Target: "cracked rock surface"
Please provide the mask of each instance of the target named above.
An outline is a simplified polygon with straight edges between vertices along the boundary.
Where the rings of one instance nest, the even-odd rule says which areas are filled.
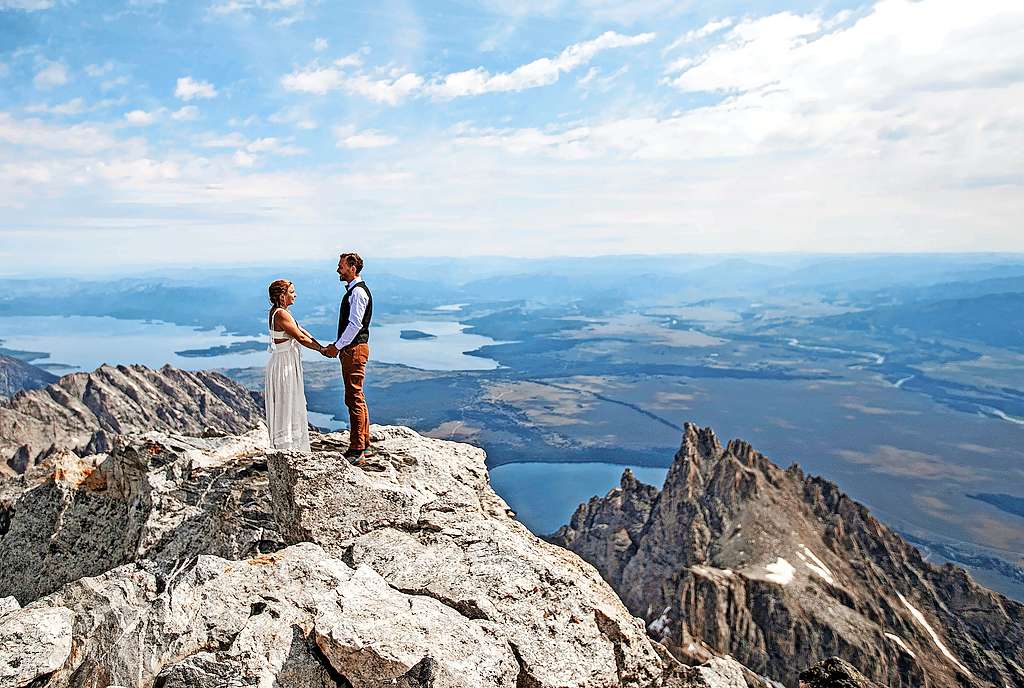
[[[83,576],[94,576],[133,560],[149,559],[169,567],[184,558],[209,553],[236,560],[283,547],[270,509],[266,465],[267,431],[261,428],[240,436],[203,438],[153,433],[118,438],[110,454],[82,457],[66,451],[54,460],[52,472],[45,480],[23,491],[10,493],[7,507],[0,512],[0,552],[0,596],[12,596],[25,604]]]
[[[403,427],[375,428],[377,451],[366,468],[351,467],[339,453],[273,454],[269,461],[275,514],[286,542],[313,541],[350,564],[370,566],[398,590],[437,600],[469,620],[494,623],[515,653],[525,686],[649,685],[660,680],[666,668],[640,622],[631,615],[595,570],[571,553],[540,540],[514,519],[507,505],[490,488],[482,450],[463,444],[425,438]]]
[[[46,688],[138,687],[142,688],[327,687],[506,688],[564,687],[735,688],[754,684],[736,661],[718,658],[700,667],[683,666],[648,636],[594,569],[573,554],[540,540],[519,524],[489,485],[482,451],[466,445],[424,438],[405,428],[373,427],[377,453],[363,468],[351,467],[338,452],[293,453],[267,452],[262,433],[207,439],[159,433],[120,438],[109,455],[63,457],[47,481],[20,494],[0,545],[0,578],[25,604],[0,592],[0,685]],[[316,438],[319,447],[344,446],[343,433]],[[275,551],[259,553],[269,541]]]

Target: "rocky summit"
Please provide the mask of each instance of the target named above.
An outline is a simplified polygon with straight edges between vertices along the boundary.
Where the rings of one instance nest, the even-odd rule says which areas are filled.
[[[338,451],[348,444],[344,433],[316,437],[312,454],[274,452],[267,447],[265,429],[240,436],[202,438],[162,432],[116,437],[108,452],[84,457],[68,452],[57,457],[52,474],[15,495],[0,524],[0,685],[37,688],[111,686],[179,688],[235,686],[318,687],[609,687],[613,686],[738,688],[761,684],[735,660],[717,657],[697,668],[680,663],[650,636],[591,565],[530,533],[491,489],[482,451],[467,445],[425,438],[406,428],[373,426],[374,456],[362,467],[351,466]]]
[[[116,366],[103,365],[91,373],[72,373],[40,389],[22,390],[7,400],[0,400],[0,474],[22,474],[62,450],[70,450],[82,456],[107,451],[116,435],[159,430],[199,435],[205,431],[235,434],[257,427],[263,415],[262,405],[248,390],[217,373],[184,371],[167,365],[156,371],[140,365]]]
[[[797,466],[784,470],[738,439],[723,447],[711,429],[688,425],[662,489],[640,484],[627,469],[618,488],[579,507],[570,522],[552,538],[593,564],[621,596],[628,608],[647,622],[649,631],[681,658],[693,662],[712,654],[729,654],[753,670],[788,685],[849,686],[879,684],[892,687],[1024,686],[1024,606],[977,585],[964,570],[951,565],[937,566],[924,561],[920,553],[826,479],[805,476]],[[863,673],[863,677],[833,663],[803,677],[798,671],[835,654]]]

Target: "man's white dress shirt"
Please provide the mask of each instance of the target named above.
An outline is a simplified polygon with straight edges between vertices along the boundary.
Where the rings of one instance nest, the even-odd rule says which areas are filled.
[[[334,344],[339,351],[351,343],[363,326],[362,322],[369,299],[365,289],[358,289],[353,291],[354,286],[363,281],[359,276],[352,281],[346,284],[346,289],[349,294],[349,303],[350,309],[348,322],[343,332]]]

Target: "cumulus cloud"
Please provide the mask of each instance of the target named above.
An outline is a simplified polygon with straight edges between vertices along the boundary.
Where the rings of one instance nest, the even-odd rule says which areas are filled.
[[[30,113],[46,113],[60,115],[73,115],[80,114],[86,111],[87,109],[84,99],[80,97],[55,105],[38,104],[27,107],[26,111]]]
[[[334,129],[334,133],[338,147],[352,149],[365,149],[391,146],[397,142],[396,138],[376,130],[368,130],[358,131],[354,126],[339,126]]]
[[[319,52],[326,50],[329,46],[328,40],[321,37],[314,39],[313,46],[314,51]]]
[[[284,156],[292,156],[303,155],[309,151],[293,144],[291,139],[282,139],[275,137],[266,137],[254,139],[249,139],[238,132],[231,132],[226,134],[204,134],[196,139],[196,145],[203,148],[231,148],[236,149],[248,156],[254,156],[260,154],[272,154]]]
[[[104,75],[113,70],[113,63],[109,61],[102,65],[94,64],[90,64],[85,67],[85,71],[88,76],[96,78]]]
[[[298,70],[283,77],[281,83],[286,90],[324,95],[330,91],[341,90],[353,95],[360,95],[374,101],[392,105],[396,105],[418,91],[424,83],[422,77],[412,73],[407,73],[397,77],[374,78],[366,74],[348,74],[341,68],[334,66],[322,66],[314,64],[303,70]]]
[[[40,89],[47,89],[63,85],[68,82],[68,75],[66,66],[60,62],[51,62],[46,64],[37,72],[33,80],[34,85]]]
[[[691,6],[690,2],[675,0],[632,0],[625,2],[618,0],[485,0],[484,4],[491,9],[517,19],[521,19],[531,15],[554,16],[574,16],[602,22],[610,21],[625,24],[632,24],[643,19],[656,18],[660,20],[685,11]]]
[[[332,65],[313,64],[282,77],[281,84],[287,90],[324,95],[329,92],[339,90],[385,104],[397,105],[413,95],[425,94],[440,99],[451,99],[494,92],[517,91],[553,84],[564,74],[588,63],[599,53],[609,49],[641,45],[652,41],[656,35],[649,33],[628,36],[609,31],[592,40],[570,45],[554,58],[540,58],[508,72],[492,73],[481,67],[447,74],[429,81],[412,72],[382,76],[365,72],[349,73],[344,67],[361,65],[362,57],[357,53],[337,61]]]
[[[256,157],[243,151],[236,151],[233,156],[233,159],[236,165],[240,167],[252,167],[256,161]]]
[[[303,18],[306,4],[306,0],[226,0],[213,4],[209,9],[210,14],[217,16],[239,15],[247,16],[257,11],[267,12],[278,17],[274,23],[278,26],[288,26]]]
[[[331,67],[323,67],[312,65],[303,70],[297,70],[283,77],[281,81],[282,85],[286,90],[311,93],[318,95],[323,95],[333,90],[339,89],[344,82],[344,75],[341,70]]]
[[[665,52],[673,50],[683,45],[702,39],[719,32],[733,25],[734,20],[728,17],[720,20],[713,20],[708,22],[700,28],[687,31],[666,48]]]
[[[102,91],[106,92],[128,84],[130,81],[129,77],[123,75],[102,82],[100,86]]]
[[[217,96],[217,91],[211,83],[205,81],[193,79],[191,76],[185,76],[177,79],[174,95],[182,100],[189,101],[195,99],[209,99]]]
[[[0,112],[0,142],[32,149],[60,152],[86,156],[113,150],[133,150],[137,148],[134,142],[119,141],[111,132],[97,125],[91,124],[78,124],[71,126],[58,126],[44,123],[37,119],[18,119],[7,113]]]
[[[197,145],[204,148],[237,148],[247,146],[248,140],[243,135],[237,132],[232,132],[227,134],[207,134],[200,137],[197,141]]]
[[[866,164],[883,157],[915,167],[920,178],[931,175],[927,168],[942,164],[952,175],[966,177],[984,172],[998,177],[1019,171],[1014,138],[1024,125],[1024,113],[1017,104],[1024,89],[1024,41],[1000,40],[999,36],[1024,35],[1024,7],[1010,0],[993,0],[987,12],[962,12],[962,6],[942,0],[884,0],[854,23],[844,22],[845,16],[799,15],[788,12],[738,22],[714,44],[692,58],[694,65],[666,83],[681,91],[718,93],[720,102],[663,115],[608,118],[584,126],[555,126],[539,129],[487,129],[457,132],[463,145],[497,147],[519,154],[537,153],[563,157],[597,157],[609,155],[651,159],[709,159],[804,151],[822,155],[831,150]],[[925,160],[917,153],[923,144],[931,151]]]
[[[136,109],[125,113],[124,118],[127,124],[134,126],[148,126],[156,122],[160,113],[156,111],[145,111],[140,109]]]
[[[277,124],[291,124],[300,129],[305,130],[311,130],[316,129],[318,125],[314,118],[310,114],[308,109],[302,106],[290,106],[277,111],[271,114],[268,118],[270,122]]]
[[[11,10],[38,11],[52,8],[55,4],[55,0],[0,0],[0,10]]]
[[[641,45],[652,41],[655,36],[652,32],[629,36],[609,31],[594,39],[569,46],[554,58],[541,58],[508,72],[493,74],[482,68],[453,73],[431,84],[428,90],[435,97],[448,99],[493,92],[516,91],[553,84],[558,81],[560,75],[575,69],[587,63],[600,52],[608,49]]]
[[[302,155],[308,152],[306,149],[294,145],[288,141],[283,140],[276,137],[265,137],[249,141],[245,146],[245,150],[250,153],[271,153],[286,156],[293,156]]]
[[[190,104],[189,106],[185,106],[171,113],[171,118],[176,121],[192,121],[198,119],[199,115],[199,108]]]

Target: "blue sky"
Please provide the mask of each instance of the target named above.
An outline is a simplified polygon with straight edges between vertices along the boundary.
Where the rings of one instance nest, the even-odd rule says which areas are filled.
[[[179,263],[245,263],[318,257],[350,246],[369,255],[584,255],[626,253],[783,251],[1024,251],[1024,192],[1024,3],[1014,1],[888,0],[872,3],[503,0],[348,3],[307,0],[207,0],[203,2],[0,0],[0,273],[22,274],[46,267]]]

